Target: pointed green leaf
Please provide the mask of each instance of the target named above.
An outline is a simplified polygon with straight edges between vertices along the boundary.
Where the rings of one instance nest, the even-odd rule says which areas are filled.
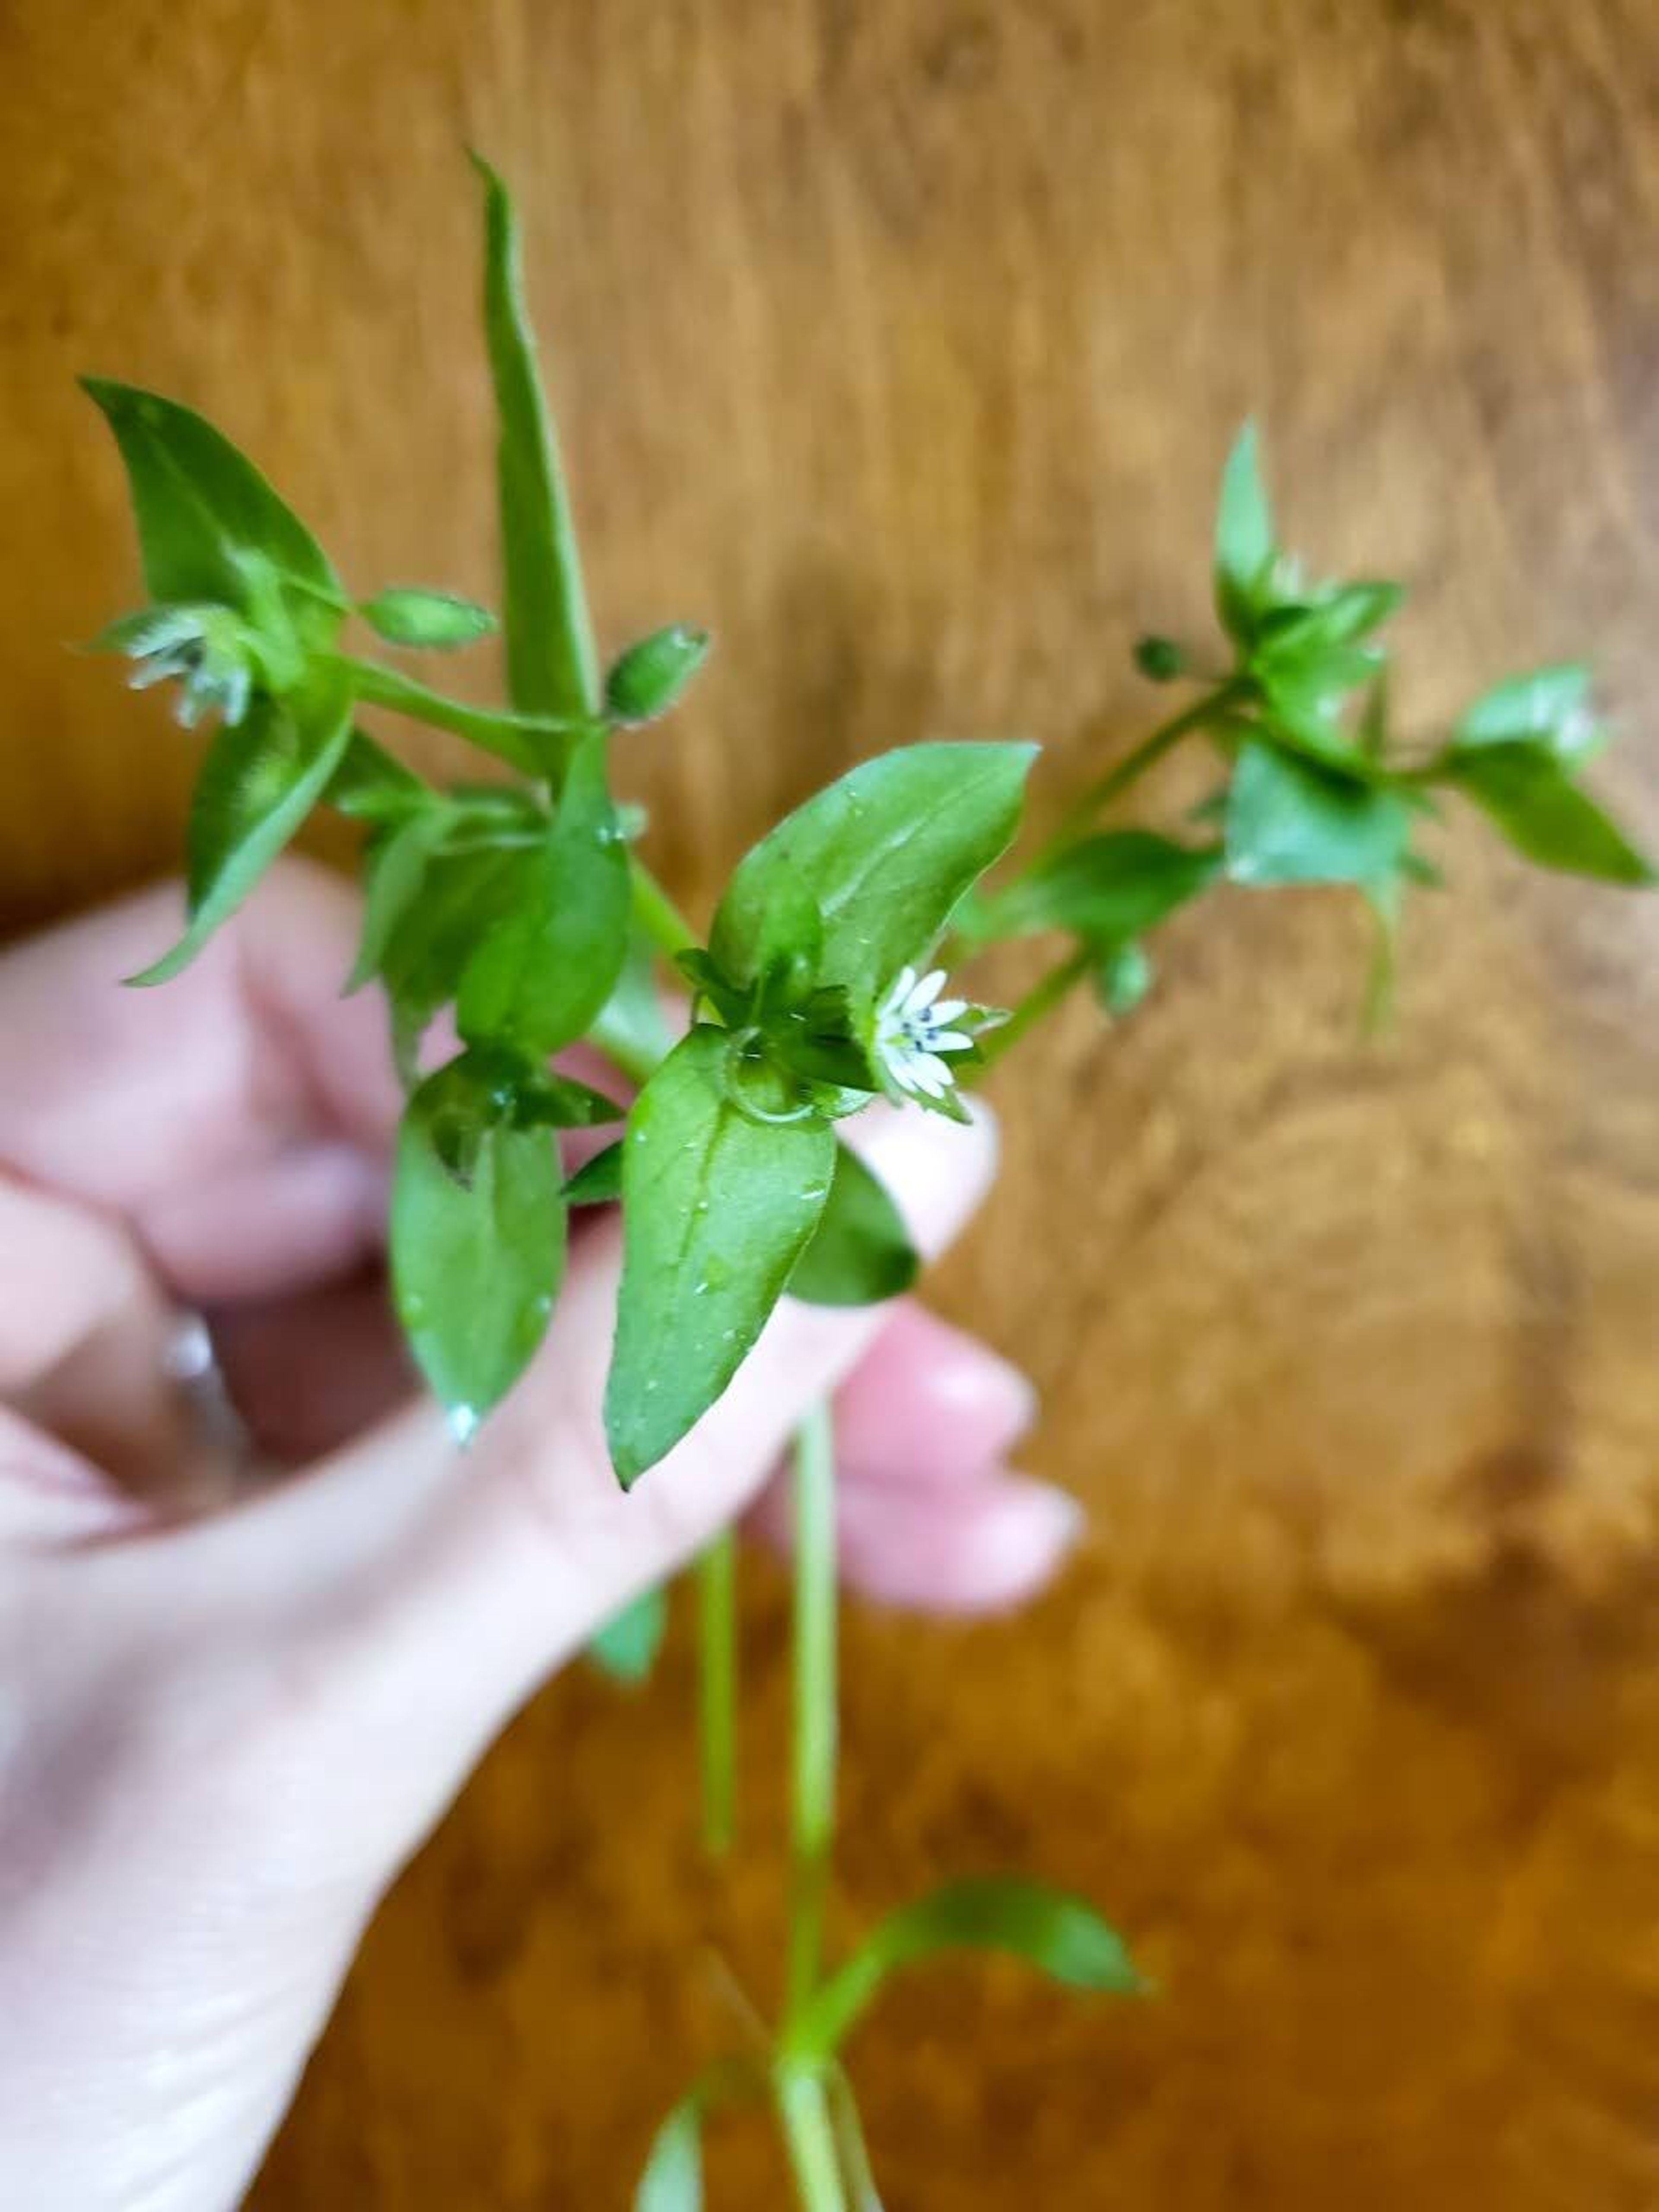
[[[634,2212],[701,2212],[703,2202],[701,2144],[701,2100],[694,2093],[673,2108],[656,2136],[634,2197]]]
[[[495,617],[485,608],[459,595],[423,587],[389,587],[362,604],[359,611],[378,635],[390,642],[416,649],[452,650],[490,635],[496,628]]]
[[[672,1449],[725,1389],[767,1321],[823,1211],[835,1165],[835,1141],[829,1126],[814,1118],[781,1123],[752,1120],[729,1096],[725,1070],[732,1040],[725,1030],[702,1025],[693,1029],[646,1085],[629,1115],[623,1159],[624,1258],[615,1346],[605,1398],[605,1423],[616,1471],[626,1486]]]
[[[1072,930],[1091,943],[1115,945],[1151,928],[1210,885],[1220,872],[1224,857],[1219,846],[1190,847],[1145,830],[1125,830],[1100,833],[1063,848],[1048,861],[1038,864],[990,902],[985,918],[988,936],[1006,937],[1055,929]]]
[[[1250,741],[1239,752],[1229,799],[1226,829],[1226,871],[1233,881],[1253,885],[1382,881],[1398,869],[1410,836],[1413,810],[1401,793],[1330,771],[1277,747]]]
[[[566,1218],[557,1149],[545,1131],[515,1127],[502,1101],[499,1069],[465,1054],[422,1082],[408,1103],[398,1133],[391,1213],[389,1261],[396,1308],[416,1360],[462,1440],[519,1378],[544,1336],[564,1267]]]
[[[600,672],[587,611],[568,494],[562,476],[556,431],[542,396],[532,330],[522,295],[517,218],[505,185],[486,162],[472,156],[485,190],[484,324],[499,421],[498,488],[505,603],[504,611],[509,696],[522,714],[579,717],[598,711]],[[551,764],[562,762],[563,748],[554,741],[548,755]]]
[[[363,920],[356,959],[345,987],[346,995],[356,992],[379,974],[392,935],[422,892],[432,858],[447,830],[448,811],[440,805],[410,814],[370,841],[365,857]]]
[[[830,1194],[817,1227],[788,1280],[788,1294],[806,1303],[830,1306],[853,1306],[881,1302],[909,1290],[919,1273],[920,1261],[894,1201],[875,1174],[846,1145],[837,1143]]]
[[[734,872],[715,918],[710,948],[716,963],[738,981],[753,981],[771,936],[769,923],[774,906],[803,885],[815,896],[823,923],[820,978],[868,1001],[876,998],[902,967],[922,957],[969,886],[1006,849],[1018,824],[1025,780],[1036,749],[1028,744],[941,743],[907,747],[866,761],[799,807],[751,849]]]
[[[1224,468],[1215,531],[1214,574],[1217,611],[1226,630],[1240,642],[1247,641],[1254,631],[1258,599],[1276,551],[1272,513],[1261,471],[1258,438],[1255,423],[1246,423],[1234,443]]]
[[[1559,761],[1545,744],[1484,740],[1444,757],[1442,773],[1486,813],[1515,848],[1541,866],[1618,884],[1650,887],[1657,880],[1653,865],[1626,837],[1616,823],[1572,782]]]
[[[602,1627],[586,1647],[588,1659],[614,1681],[630,1686],[646,1681],[653,1670],[665,1635],[668,1613],[666,1593],[659,1588],[643,1592]]]
[[[178,944],[157,963],[128,980],[136,987],[159,984],[179,974],[240,906],[316,805],[344,754],[350,735],[350,692],[335,682],[321,681],[281,701],[258,699],[240,726],[222,727],[212,739],[198,780],[187,829],[188,927]]]
[[[314,538],[250,461],[198,413],[161,396],[109,380],[84,377],[82,386],[109,421],[126,467],[147,586],[155,599],[172,602],[208,600],[247,607],[250,555],[305,589],[293,597],[296,620],[308,600],[314,628],[336,629],[344,603],[338,579]]]
[[[524,903],[481,944],[461,981],[457,1017],[463,1037],[508,1039],[530,1058],[543,1056],[580,1037],[610,1000],[627,956],[632,895],[628,859],[605,781],[604,733],[595,732],[581,741],[573,753],[558,807],[526,878]]]
[[[621,1200],[623,1146],[620,1140],[609,1146],[589,1159],[568,1180],[564,1188],[567,1203],[572,1206],[611,1203]]]
[[[989,1877],[955,1880],[883,1920],[815,1997],[794,2040],[802,2053],[821,2057],[833,2053],[890,1974],[906,1966],[953,1950],[989,1950],[1017,1956],[1067,1986],[1105,1993],[1140,1994],[1146,1988],[1121,1938],[1085,1901],[1042,1884],[1021,1879]]]
[[[1462,713],[1453,730],[1453,744],[1459,750],[1535,740],[1567,765],[1582,759],[1594,748],[1596,732],[1590,707],[1590,671],[1584,664],[1552,665],[1504,680],[1481,695]]]
[[[380,971],[391,1010],[396,1055],[406,1080],[411,1079],[415,1054],[422,1034],[438,1012],[455,997],[467,965],[482,940],[520,910],[527,896],[536,855],[532,850],[497,848],[438,855],[429,862],[420,896],[398,918],[382,952]]]

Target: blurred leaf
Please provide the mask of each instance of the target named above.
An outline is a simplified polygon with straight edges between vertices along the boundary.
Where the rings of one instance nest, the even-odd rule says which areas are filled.
[[[497,1066],[465,1053],[422,1082],[407,1103],[398,1139],[391,1213],[389,1263],[396,1309],[416,1361],[462,1442],[522,1373],[545,1333],[563,1270],[566,1222],[561,1167],[555,1145],[545,1131],[514,1127]]]
[[[660,1587],[646,1591],[617,1614],[592,1638],[586,1650],[588,1659],[614,1681],[631,1686],[646,1681],[652,1673],[665,1635],[668,1613],[666,1594]]]
[[[1212,884],[1222,870],[1223,854],[1220,846],[1189,847],[1146,830],[1130,829],[1102,832],[1060,849],[1051,860],[1039,863],[988,903],[983,917],[989,934],[1003,938],[1059,928],[1072,931],[1091,943],[1115,946],[1150,929]]]
[[[835,1141],[829,1126],[817,1118],[777,1122],[750,1119],[728,1092],[726,1063],[732,1040],[723,1029],[694,1027],[645,1085],[629,1115],[623,1163],[624,1256],[613,1358],[605,1396],[605,1419],[614,1466],[625,1486],[662,1457],[722,1393],[761,1332],[823,1211],[835,1165]]]
[[[1413,811],[1400,793],[1330,772],[1279,748],[1255,742],[1245,744],[1238,756],[1230,796],[1226,834],[1226,872],[1235,882],[1254,885],[1347,882],[1364,884],[1382,881],[1398,871],[1410,834]]]
[[[1083,1900],[1039,1883],[1015,1878],[956,1879],[885,1918],[820,1990],[797,2032],[796,2047],[807,2056],[827,2057],[836,2050],[890,1974],[902,1967],[952,1950],[1000,1951],[1023,1960],[1066,1985],[1095,1991],[1133,1995],[1146,1990],[1119,1936]]]
[[[700,2212],[703,2203],[701,2143],[701,2101],[694,2093],[674,2107],[657,2134],[634,2197],[634,2212]]]
[[[379,635],[392,643],[413,648],[450,650],[490,635],[498,625],[488,609],[456,594],[421,587],[390,587],[362,604],[359,611]]]
[[[1453,746],[1459,750],[1534,740],[1567,767],[1584,760],[1595,748],[1597,734],[1590,708],[1590,671],[1584,664],[1553,665],[1504,680],[1481,695],[1460,717],[1453,731]]]
[[[1224,468],[1215,531],[1214,575],[1217,611],[1225,630],[1242,644],[1254,635],[1257,603],[1275,554],[1273,517],[1260,466],[1258,439],[1255,423],[1247,423],[1238,434]]]
[[[1441,767],[1447,779],[1484,811],[1516,850],[1541,866],[1618,884],[1649,887],[1656,881],[1653,866],[1626,838],[1617,824],[1572,782],[1558,759],[1542,743],[1504,743],[1486,738],[1443,757]]]
[[[186,968],[214,932],[234,914],[303,823],[338,767],[350,738],[350,691],[337,681],[323,678],[280,701],[258,697],[239,726],[222,726],[211,742],[193,794],[187,830],[187,929],[179,943],[162,958],[128,981],[137,986],[159,985]]]
[[[854,1306],[881,1302],[907,1291],[915,1281],[921,1264],[894,1200],[872,1170],[844,1145],[837,1144],[829,1196],[816,1229],[787,1281],[788,1295],[807,1303],[829,1306]]]
[[[1096,968],[1094,980],[1097,994],[1105,1012],[1120,1019],[1133,1011],[1146,997],[1152,981],[1152,963],[1139,942],[1133,940],[1107,949]]]

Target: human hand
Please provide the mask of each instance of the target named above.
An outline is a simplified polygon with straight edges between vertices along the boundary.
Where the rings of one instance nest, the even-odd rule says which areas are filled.
[[[842,1570],[879,1596],[958,1611],[1011,1603],[1043,1582],[1067,1547],[1075,1516],[1060,1495],[1002,1468],[1030,1413],[1027,1386],[990,1352],[914,1307],[838,1313],[785,1304],[732,1389],[683,1445],[625,1497],[610,1475],[598,1413],[619,1258],[614,1221],[583,1222],[550,1339],[529,1375],[464,1455],[410,1383],[376,1270],[397,1098],[375,1003],[337,996],[357,927],[355,896],[313,867],[288,864],[183,981],[153,996],[113,988],[165,937],[173,894],[153,893],[36,940],[0,967],[0,2203],[46,2212],[214,2212],[237,2201],[289,2100],[369,1913],[508,1715],[619,1606],[680,1565],[759,1492],[799,1413],[837,1389]],[[925,1251],[945,1243],[982,1195],[994,1164],[990,1129],[871,1114],[868,1142]],[[207,1311],[238,1407],[280,1477],[240,1480],[168,1372],[181,1308]]]

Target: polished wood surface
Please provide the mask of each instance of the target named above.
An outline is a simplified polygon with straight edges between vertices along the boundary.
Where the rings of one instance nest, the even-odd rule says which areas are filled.
[[[1051,746],[1037,803],[1048,811],[1157,704],[1127,664],[1136,629],[1200,622],[1212,481],[1237,418],[1262,418],[1293,543],[1414,580],[1401,706],[1421,726],[1505,665],[1593,647],[1626,738],[1606,787],[1659,833],[1659,20],[1645,0],[1369,0],[1242,7],[1233,0],[6,0],[0,10],[0,658],[9,688],[0,762],[0,895],[9,924],[43,919],[167,865],[178,849],[188,749],[65,645],[134,594],[118,475],[70,373],[96,368],[192,398],[257,453],[364,587],[396,577],[490,592],[489,411],[473,324],[477,210],[460,143],[485,146],[517,185],[608,636],[681,615],[714,625],[720,653],[674,733],[637,747],[663,868],[694,903],[769,813],[865,751],[921,734],[1031,731]],[[967,1863],[1033,1868],[1102,1897],[1163,1987],[1150,2005],[1092,2010],[1005,1973],[954,1969],[901,1989],[854,2053],[892,2211],[986,2205],[1634,2212],[1659,2204],[1659,902],[1529,878],[1464,826],[1448,840],[1455,891],[1413,914],[1398,1032],[1381,1050],[1356,1039],[1360,931],[1340,900],[1230,894],[1170,932],[1155,1001],[1113,1038],[1081,1004],[1053,1024],[1004,1086],[1007,1172],[938,1296],[1033,1369],[1048,1408],[1030,1455],[1085,1498],[1093,1534],[1059,1593],[1022,1623],[948,1632],[855,1613],[848,1632],[844,1924]],[[784,1611],[774,1570],[750,1584],[748,1850],[727,1880],[694,1848],[687,1642],[642,1700],[568,1679],[520,1721],[385,1911],[254,2201],[266,2212],[507,2212],[622,2205],[652,2123],[726,2024],[709,1945],[765,1990],[775,1961]],[[714,2205],[782,2201],[764,2130],[738,2123],[715,2143]]]

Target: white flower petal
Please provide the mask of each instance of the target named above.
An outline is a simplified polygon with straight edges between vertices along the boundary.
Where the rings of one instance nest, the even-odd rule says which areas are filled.
[[[915,1066],[916,1085],[932,1097],[939,1097],[953,1085],[954,1079],[946,1063],[929,1054],[918,1055]]]
[[[968,1011],[969,1003],[963,999],[936,1001],[932,1009],[931,1018],[935,1024],[948,1024]]]
[[[927,1041],[928,1049],[933,1054],[973,1049],[975,1040],[966,1033],[948,1031],[930,1033]]]
[[[909,996],[908,1011],[913,1013],[920,1012],[931,1006],[946,981],[945,971],[940,968],[929,972],[917,983]]]
[[[883,1018],[897,1014],[903,1006],[916,981],[915,969],[907,966],[901,970],[884,1003],[881,1012]]]

